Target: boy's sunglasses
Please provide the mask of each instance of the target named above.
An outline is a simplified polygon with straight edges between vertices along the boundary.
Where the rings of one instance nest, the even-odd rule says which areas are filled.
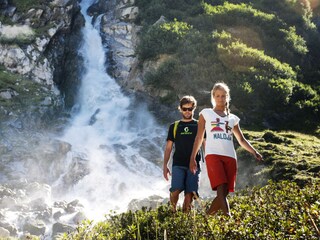
[[[184,111],[193,111],[195,109],[192,107],[190,108],[181,108],[183,112]]]

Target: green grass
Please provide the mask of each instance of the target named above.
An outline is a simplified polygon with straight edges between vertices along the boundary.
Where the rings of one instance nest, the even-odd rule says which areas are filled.
[[[261,163],[258,162],[242,148],[237,148],[238,162],[239,166],[238,175],[238,187],[243,188],[246,186],[254,186],[258,184],[263,185],[270,179],[274,181],[286,180],[295,181],[301,186],[311,182],[320,182],[320,140],[318,137],[301,133],[289,131],[276,132],[274,131],[244,131],[244,135],[263,156],[265,160]]]

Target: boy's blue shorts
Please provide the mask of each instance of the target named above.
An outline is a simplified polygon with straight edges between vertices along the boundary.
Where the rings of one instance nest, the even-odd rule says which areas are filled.
[[[200,170],[198,169],[195,175],[192,173],[189,168],[181,166],[173,166],[172,169],[172,173],[170,193],[178,190],[186,192],[185,193],[185,194],[194,192],[198,194],[199,180],[199,176]]]

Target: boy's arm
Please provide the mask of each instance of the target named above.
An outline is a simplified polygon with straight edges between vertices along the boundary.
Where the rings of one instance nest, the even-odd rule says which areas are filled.
[[[163,175],[166,180],[168,180],[168,174],[171,174],[169,170],[167,164],[168,166],[168,162],[170,158],[170,156],[172,149],[173,145],[173,141],[169,140],[167,140],[167,141],[164,154],[163,171]]]

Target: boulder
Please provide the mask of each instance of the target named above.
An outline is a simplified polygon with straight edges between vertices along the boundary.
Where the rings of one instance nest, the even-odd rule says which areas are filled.
[[[72,219],[72,222],[76,224],[79,224],[86,219],[87,219],[87,218],[83,212],[77,212]]]
[[[44,222],[40,220],[28,219],[26,223],[23,226],[23,231],[31,234],[37,236],[43,235],[44,234],[46,230],[46,226]]]
[[[0,238],[9,238],[10,236],[10,232],[6,229],[2,227],[0,227]]]
[[[144,207],[148,209],[155,209],[164,203],[165,199],[157,195],[154,195],[147,198],[141,199],[133,199],[128,205],[128,210],[134,211],[142,209]]]
[[[53,238],[60,234],[65,233],[71,232],[75,230],[74,227],[71,226],[63,223],[57,222],[53,224],[52,231],[52,236]]]

